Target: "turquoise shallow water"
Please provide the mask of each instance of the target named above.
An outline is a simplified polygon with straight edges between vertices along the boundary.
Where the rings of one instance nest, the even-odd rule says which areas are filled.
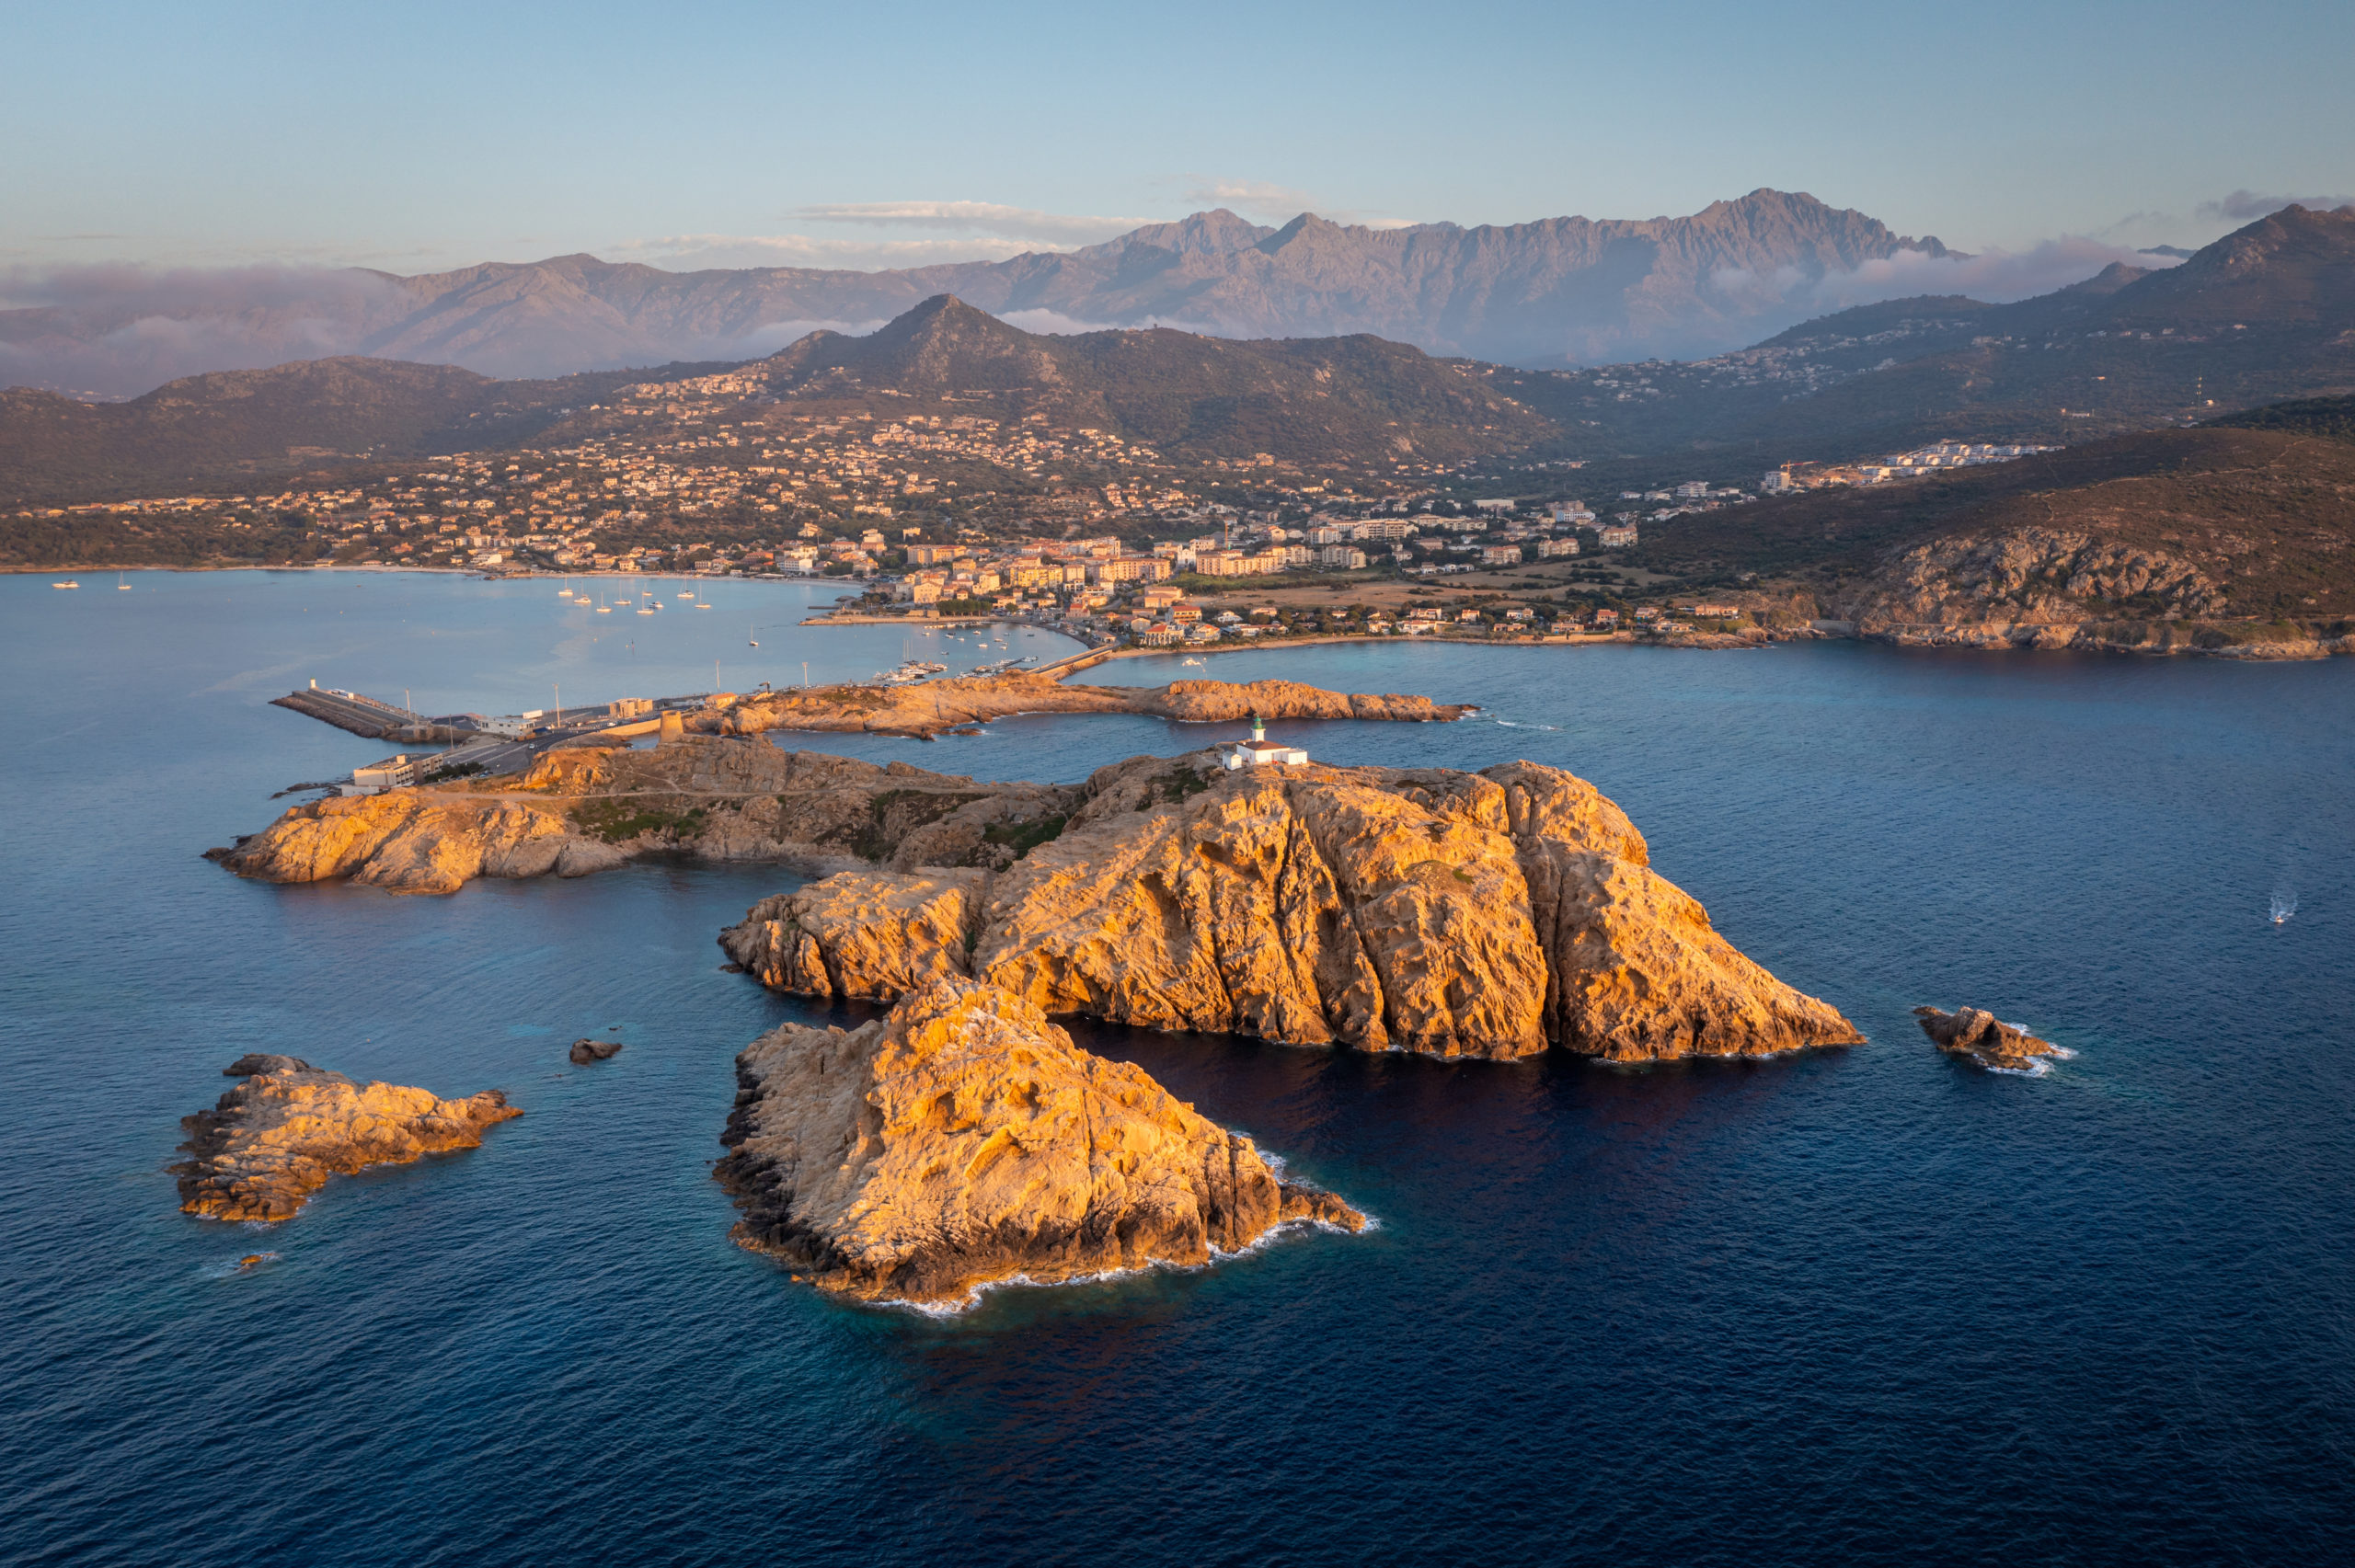
[[[2352,1547],[2355,945],[2355,669],[1922,655],[1838,645],[1729,655],[1379,646],[1117,662],[1093,681],[1269,675],[1483,704],[1459,726],[1286,726],[1320,760],[1479,765],[1523,755],[1592,777],[1645,828],[1657,860],[1752,955],[1855,1017],[1870,1045],[1763,1063],[1611,1070],[1568,1059],[1458,1066],[1100,1028],[1083,1033],[1381,1217],[1366,1238],[1299,1237],[1209,1270],[996,1295],[953,1322],[828,1304],[726,1242],[730,1208],[708,1178],[741,1044],[778,1019],[820,1014],[719,972],[713,933],[785,876],[650,864],[581,881],[477,885],[446,900],[239,883],[196,854],[270,818],[271,789],[338,773],[384,750],[265,704],[304,680],[484,712],[708,685],[866,674],[928,647],[894,630],[797,631],[806,588],[717,585],[720,610],[592,618],[558,608],[553,587],[408,577],[155,574],[56,593],[42,579],[0,579],[0,637],[20,717],[0,759],[10,830],[0,838],[0,1049],[15,1124],[0,1145],[0,1557],[32,1562],[932,1561],[1816,1562],[2308,1562]],[[471,1153],[332,1184],[298,1219],[263,1233],[179,1216],[165,1164],[228,1059],[258,1048],[453,1093],[500,1086],[526,1111]],[[1125,754],[1185,750],[1235,729],[1113,717],[1000,721],[971,739],[786,741],[982,775],[1068,779]],[[1986,1004],[2079,1052],[2037,1081],[1957,1069],[1922,1042],[1906,1010],[1918,1001]],[[630,1047],[600,1069],[569,1069],[564,1045],[618,1023]]]

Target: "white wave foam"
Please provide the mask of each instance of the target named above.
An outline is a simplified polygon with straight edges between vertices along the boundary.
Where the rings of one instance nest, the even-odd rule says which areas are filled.
[[[1353,1234],[1347,1228],[1327,1220],[1301,1218],[1280,1221],[1240,1248],[1228,1250],[1211,1245],[1209,1260],[1200,1264],[1179,1264],[1156,1258],[1138,1266],[1045,1280],[1020,1274],[978,1284],[960,1300],[923,1302],[898,1298],[878,1299],[871,1305],[910,1310],[930,1318],[950,1321],[980,1307],[988,1295],[1000,1289],[1023,1288],[1040,1289],[1108,1283],[1156,1272],[1185,1274],[1200,1273],[1222,1263],[1243,1258],[1264,1250],[1291,1236],[1318,1230],[1345,1235]],[[1381,1229],[1379,1219],[1367,1215],[1361,1233]]]

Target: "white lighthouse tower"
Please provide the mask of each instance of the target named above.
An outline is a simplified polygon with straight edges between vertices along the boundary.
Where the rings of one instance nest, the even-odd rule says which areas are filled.
[[[1271,742],[1267,738],[1264,719],[1255,713],[1252,719],[1253,727],[1250,741],[1225,743],[1222,748],[1223,765],[1229,772],[1253,767],[1292,764],[1307,764],[1309,754],[1304,750]]]

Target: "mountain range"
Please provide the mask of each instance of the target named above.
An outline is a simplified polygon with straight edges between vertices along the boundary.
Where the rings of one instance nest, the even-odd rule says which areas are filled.
[[[866,336],[821,329],[738,370],[777,397],[899,406],[903,398],[986,400],[1001,414],[1046,413],[1066,426],[1099,425],[1182,457],[1237,457],[1261,452],[1300,462],[1443,462],[1529,452],[1544,459],[1632,460],[1626,480],[1648,480],[1664,460],[1712,479],[1746,479],[1783,461],[1849,461],[1937,437],[2071,444],[2149,427],[2207,420],[2265,403],[2355,393],[2355,211],[2288,208],[2246,226],[2164,271],[2116,266],[2086,282],[2010,305],[1935,295],[1844,310],[1710,360],[1546,372],[1440,358],[1370,335],[1235,340],[1168,328],[1032,334],[951,295],[933,295]],[[0,393],[0,501],[115,498],[188,485],[231,484],[342,455],[398,456],[524,444],[630,382],[678,380],[732,367],[718,361],[503,382],[455,366],[349,356],[181,379],[124,404],[98,405],[26,388]]]
[[[2283,399],[2355,391],[2355,207],[2321,212],[2292,205],[2250,223],[2162,270],[2114,264],[2086,281],[2028,300],[1996,305],[1959,296],[1923,296],[1852,308],[1793,326],[1747,349],[1698,361],[1565,372],[1491,372],[1499,388],[1558,422],[1573,455],[1711,453],[1736,469],[1798,459],[1847,460],[1935,439],[2071,443],[2165,423],[2185,423]]]
[[[1382,230],[1302,214],[1274,229],[1216,209],[1070,252],[876,272],[787,268],[675,272],[579,255],[409,277],[359,269],[311,274],[260,272],[59,284],[41,305],[0,312],[0,381],[112,395],[142,392],[178,374],[348,354],[453,364],[498,377],[539,377],[684,359],[742,358],[777,348],[816,326],[863,332],[944,292],[1022,325],[1056,330],[1163,324],[1232,338],[1375,335],[1434,352],[1535,366],[1709,354],[1751,342],[1820,310],[1821,286],[1901,255],[1932,259],[1953,256],[1937,239],[1899,235],[1875,218],[1804,195],[1763,189],[1686,217],[1599,221],[1572,216],[1510,225],[1419,224]]]
[[[123,498],[174,488],[241,486],[302,467],[361,458],[382,460],[573,439],[599,423],[592,406],[632,383],[688,380],[721,372],[760,399],[909,413],[931,406],[1104,429],[1188,460],[1258,456],[1307,463],[1448,462],[1525,448],[1552,437],[1555,427],[1464,367],[1374,337],[1236,341],[1165,328],[1045,336],[1028,333],[946,294],[921,303],[871,335],[816,331],[767,359],[737,365],[677,363],[654,372],[597,372],[554,379],[500,381],[460,368],[352,356],[185,378],[122,404],[95,404],[22,387],[0,393],[0,502]]]

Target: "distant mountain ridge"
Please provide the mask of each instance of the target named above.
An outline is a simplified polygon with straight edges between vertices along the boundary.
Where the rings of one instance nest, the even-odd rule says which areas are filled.
[[[247,297],[232,284],[176,304],[167,290],[74,305],[0,312],[0,380],[23,380],[11,367],[48,365],[52,381],[86,362],[88,374],[67,384],[96,386],[105,373],[144,382],[139,390],[190,370],[251,366],[339,353],[452,364],[502,377],[543,377],[619,365],[743,357],[783,345],[814,326],[867,330],[936,294],[953,293],[984,311],[1010,316],[1044,313],[1033,325],[1177,326],[1228,338],[1327,337],[1369,333],[1425,349],[1514,364],[1707,355],[1753,340],[1805,315],[1813,289],[1825,279],[1908,252],[1938,258],[1952,254],[1936,239],[1906,237],[1856,211],[1833,208],[1804,193],[1761,189],[1685,217],[1592,221],[1580,216],[1467,228],[1446,222],[1381,230],[1302,214],[1278,229],[1260,226],[1222,208],[1068,252],[881,272],[781,268],[672,272],[582,255],[406,277],[360,269],[253,285]],[[151,331],[156,322],[200,327],[244,362],[167,365],[192,331]]]
[[[2243,226],[2174,266],[2154,270],[2116,263],[2090,280],[2031,299],[1995,305],[1959,296],[1924,296],[1859,306],[1798,325],[1742,352],[1701,363],[1644,368],[1655,389],[1637,402],[1613,395],[1619,371],[1509,381],[1503,388],[1580,436],[1576,454],[1745,451],[1741,463],[1853,458],[1939,438],[2069,444],[2165,423],[2206,420],[2257,405],[2355,391],[2355,207],[2324,212],[2292,206]],[[1759,373],[1771,361],[1781,378]]]
[[[1049,336],[1027,333],[949,294],[925,301],[875,333],[862,338],[819,331],[748,369],[786,396],[1013,395],[1063,424],[1107,426],[1124,437],[1189,456],[1246,457],[1263,451],[1284,459],[1316,461],[1335,455],[1447,461],[1523,447],[1552,436],[1554,426],[1474,376],[1412,348],[1365,334],[1317,338],[1240,339],[1212,338],[1168,328]]]
[[[718,371],[767,384],[763,397],[858,408],[918,397],[972,408],[978,396],[1009,418],[1041,414],[1064,426],[1096,426],[1185,457],[1445,462],[1525,447],[1552,436],[1555,427],[1460,367],[1370,336],[1252,342],[1157,328],[1051,337],[1028,334],[947,294],[924,302],[869,336],[817,331],[768,359],[740,364],[675,364],[652,372],[613,371],[542,380],[495,381],[461,368],[353,356],[185,378],[122,404],[91,404],[27,388],[0,392],[0,504],[149,496],[185,486],[248,486],[314,464],[510,447],[581,429],[562,423],[632,384],[693,378]]]
[[[1752,478],[1763,466],[1799,460],[1845,461],[1940,438],[2071,444],[2156,425],[2217,421],[2242,407],[2355,394],[2355,212],[2291,208],[2243,227],[2165,271],[2118,265],[2084,282],[2014,304],[1928,295],[1840,311],[1711,361],[1548,372],[1442,360],[1371,335],[1264,339],[1216,338],[1172,329],[1029,334],[950,294],[932,295],[869,335],[815,330],[764,359],[501,382],[459,368],[356,356],[188,378],[121,405],[99,406],[29,389],[0,392],[0,502],[128,496],[186,484],[244,483],[336,454],[393,457],[523,444],[629,383],[683,379],[725,368],[759,377],[771,395],[800,399],[984,398],[1194,455],[1446,462],[1525,450],[1566,460],[1689,461],[1718,478]],[[1238,220],[1189,221],[1148,242],[1160,255],[1239,244],[1258,229]],[[2336,427],[2338,405],[2269,415]]]

